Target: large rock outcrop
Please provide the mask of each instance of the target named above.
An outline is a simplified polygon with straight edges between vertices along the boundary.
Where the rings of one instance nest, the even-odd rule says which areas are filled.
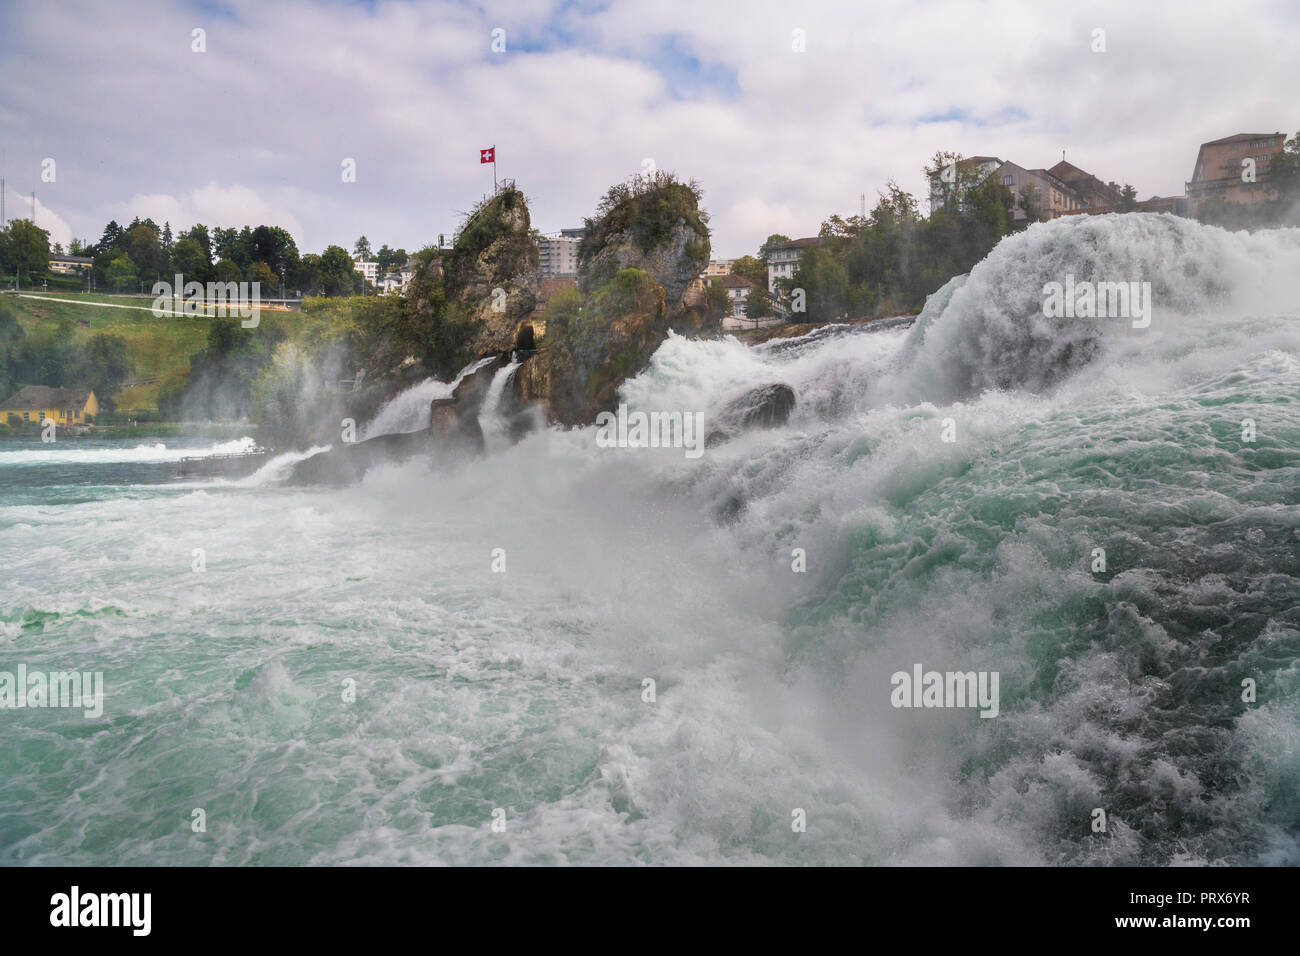
[[[568,426],[590,424],[599,412],[615,408],[617,390],[624,380],[641,372],[670,329],[664,291],[640,270],[624,270],[616,275],[613,288],[589,300],[583,314],[570,318],[554,317],[548,322],[547,345],[520,366],[510,384],[517,404],[541,403],[550,420]]]
[[[584,231],[577,288],[553,297],[545,313],[534,314],[541,290],[539,256],[524,195],[511,185],[479,205],[462,226],[451,249],[429,250],[408,292],[409,318],[404,327],[422,368],[444,380],[475,357],[495,356],[496,362],[465,378],[452,397],[435,401],[431,410],[430,448],[482,448],[484,439],[478,423],[487,390],[500,367],[514,355],[520,361],[492,414],[501,417],[506,431],[515,438],[537,425],[540,416],[568,427],[592,423],[599,412],[616,408],[618,386],[644,369],[671,329],[686,335],[718,334],[722,315],[710,309],[699,278],[710,252],[707,216],[699,208],[700,189],[663,174],[612,187]]]
[[[539,301],[541,275],[539,249],[532,231],[529,211],[523,193],[513,186],[508,186],[483,203],[470,215],[458,234],[451,250],[442,259],[442,281],[448,301],[458,304],[477,330],[469,346],[469,353],[478,356],[512,349],[524,319],[532,313]]]
[[[775,428],[786,424],[796,403],[795,391],[789,386],[781,382],[757,387],[727,403],[715,416],[713,429],[706,439],[706,446],[711,447],[728,440],[743,432],[756,429]]]
[[[664,174],[613,187],[586,228],[580,252],[578,295],[546,312],[546,334],[537,352],[522,365],[510,383],[516,406],[539,403],[551,421],[570,426],[590,424],[598,413],[616,407],[618,386],[644,369],[671,329],[686,335],[717,334],[722,316],[708,313],[697,279],[707,263],[710,249],[706,215],[699,208],[699,188]]]

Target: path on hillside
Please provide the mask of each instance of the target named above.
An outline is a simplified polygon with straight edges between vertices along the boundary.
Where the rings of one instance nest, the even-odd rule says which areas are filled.
[[[155,309],[151,307],[84,301],[75,299],[36,295],[24,293],[15,293],[16,297],[36,300],[78,304],[86,306],[141,310],[153,313]],[[293,312],[294,310],[281,306],[259,304],[258,308],[273,311]],[[196,314],[180,312],[174,312],[169,309],[164,311],[164,315],[175,315],[183,317],[191,317]],[[204,313],[197,313],[197,317],[205,317]]]

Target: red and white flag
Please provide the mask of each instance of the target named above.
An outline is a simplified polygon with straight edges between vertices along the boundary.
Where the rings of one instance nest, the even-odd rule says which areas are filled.
[[[495,147],[480,150],[480,163],[482,164],[495,163]]]

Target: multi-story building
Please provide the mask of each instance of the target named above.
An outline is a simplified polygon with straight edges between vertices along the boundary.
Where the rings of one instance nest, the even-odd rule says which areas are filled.
[[[89,270],[93,264],[93,258],[89,257],[65,255],[51,255],[48,260],[49,272],[67,275],[82,273]]]
[[[952,175],[953,183],[943,181],[943,170],[939,171],[930,177],[930,208],[931,214],[945,205],[951,197],[958,180],[965,182],[982,183],[1004,163],[1000,158],[989,156],[975,156],[962,159],[956,164],[957,168]]]
[[[710,279],[729,275],[736,260],[734,259],[712,259],[708,264],[702,275],[706,281]]]
[[[362,274],[365,280],[372,285],[376,284],[378,280],[378,263],[374,261],[363,261],[358,259],[354,261],[354,269]]]
[[[1121,200],[1121,191],[1113,182],[1109,183],[1102,182],[1099,178],[1062,159],[1062,160],[1046,171],[1067,185],[1075,194],[1081,206],[1074,208],[1086,211],[1094,207],[1115,207]]]
[[[768,280],[768,293],[776,294],[776,282],[780,279],[788,279],[794,275],[804,250],[809,247],[822,244],[822,239],[818,237],[807,237],[772,246],[769,250],[767,262]]]
[[[1185,184],[1190,216],[1198,216],[1206,202],[1213,200],[1222,200],[1230,203],[1253,204],[1269,198],[1268,184],[1268,166],[1273,156],[1282,151],[1286,135],[1279,133],[1243,133],[1204,143],[1200,146],[1191,180]]]
[[[998,182],[1010,189],[1015,201],[1013,219],[1019,223],[1025,223],[1028,217],[1022,192],[1029,186],[1035,191],[1038,208],[1038,219],[1042,221],[1053,219],[1083,207],[1082,201],[1073,189],[1062,180],[1045,169],[1028,170],[1011,162],[1003,162],[994,173]]]
[[[539,241],[539,254],[542,278],[559,278],[576,277],[578,270],[578,250],[583,232],[582,228],[562,229],[558,235],[545,237]]]

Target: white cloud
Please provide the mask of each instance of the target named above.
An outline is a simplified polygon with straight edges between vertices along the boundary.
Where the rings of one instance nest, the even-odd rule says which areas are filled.
[[[831,213],[852,213],[891,178],[921,196],[921,168],[938,148],[998,155],[1028,166],[1051,166],[1066,148],[1070,159],[1105,179],[1132,182],[1142,196],[1180,194],[1200,142],[1239,131],[1295,131],[1297,12],[1283,4],[1257,3],[1249,16],[1228,16],[1207,0],[1166,7],[1111,0],[1075,7],[1008,0],[875,5],[849,0],[799,7],[777,0],[736,4],[619,0],[602,6],[491,2],[485,9],[452,3],[268,4],[237,0],[220,17],[185,5],[18,4],[7,10],[0,40],[6,96],[0,119],[10,185],[22,190],[43,155],[59,158],[59,183],[42,190],[80,235],[95,239],[108,218],[284,225],[306,252],[359,236],[412,249],[452,231],[462,213],[490,188],[491,171],[477,164],[477,149],[496,143],[501,175],[514,177],[532,199],[534,224],[548,230],[579,223],[610,184],[638,170],[644,156],[704,185],[718,255],[751,253],[770,232],[809,234]],[[342,183],[338,165],[345,156],[358,160],[357,182]],[[190,29],[207,29],[207,53],[190,52]],[[494,27],[506,29],[507,53],[489,51]],[[1091,53],[1092,29],[1107,30],[1107,52]],[[807,53],[790,49],[795,26],[807,32]],[[672,100],[671,90],[700,86],[694,99]]]
[[[179,197],[168,194],[134,194],[128,200],[107,206],[104,213],[124,226],[134,217],[150,218],[161,227],[166,221],[176,234],[197,222],[211,227],[239,227],[244,225],[269,224],[279,225],[295,236],[302,234],[302,225],[290,206],[270,201],[250,187],[236,184],[226,186],[210,182]]]
[[[71,227],[61,216],[43,202],[38,193],[35,203],[35,224],[48,232],[51,246],[57,243],[61,244],[65,251],[73,236]],[[23,197],[16,197],[7,192],[5,214],[8,219],[33,218],[30,195]],[[15,204],[16,199],[21,201]]]

